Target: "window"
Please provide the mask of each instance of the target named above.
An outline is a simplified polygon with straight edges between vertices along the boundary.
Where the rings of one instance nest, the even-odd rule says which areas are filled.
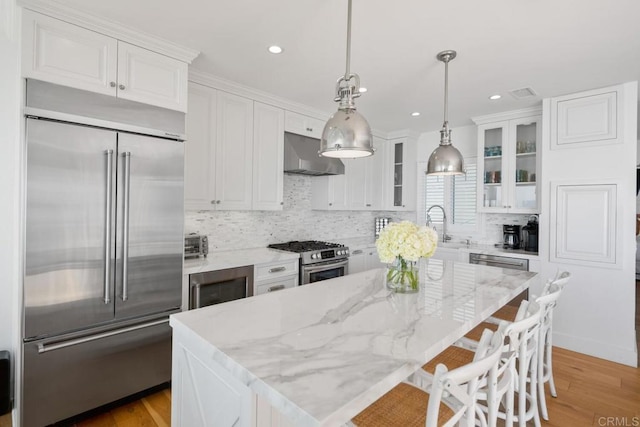
[[[476,176],[477,167],[474,159],[466,159],[465,165],[466,169],[466,175],[450,177],[427,175],[423,173],[426,169],[426,163],[420,163],[421,178],[420,187],[421,202],[417,220],[423,223],[427,222],[427,210],[435,204],[444,207],[447,217],[448,231],[457,232],[471,232],[476,230],[477,218],[476,209],[477,205],[476,192],[477,187]],[[429,214],[433,223],[437,225],[443,222],[442,210],[435,208]]]

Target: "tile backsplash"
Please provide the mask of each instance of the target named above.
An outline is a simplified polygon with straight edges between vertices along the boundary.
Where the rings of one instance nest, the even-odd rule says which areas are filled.
[[[309,176],[284,174],[284,203],[282,211],[189,211],[185,213],[185,233],[193,232],[207,235],[209,239],[209,247],[210,251],[263,247],[269,244],[298,240],[320,240],[340,242],[341,239],[374,235],[376,217],[391,217],[393,221],[416,220],[415,212],[363,211],[317,211],[311,209],[311,182],[314,178]]]

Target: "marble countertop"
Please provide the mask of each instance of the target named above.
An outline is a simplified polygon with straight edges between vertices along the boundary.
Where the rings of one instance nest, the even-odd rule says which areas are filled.
[[[392,294],[384,286],[384,269],[371,270],[261,296],[239,300],[172,315],[170,322],[173,328],[207,346],[211,358],[258,394],[262,396],[298,426],[319,426],[338,425],[347,421],[522,291],[536,281],[536,273],[431,259],[421,261],[420,268],[421,291],[416,294]]]
[[[183,274],[187,275],[195,273],[259,264],[289,260],[295,259],[299,259],[299,254],[295,253],[275,250],[267,248],[254,248],[250,249],[210,252],[207,257],[203,257],[192,259],[185,259],[183,266]]]
[[[498,255],[503,256],[510,256],[518,258],[538,258],[538,253],[521,250],[506,249],[502,247],[497,247],[492,244],[474,244],[468,245],[462,242],[438,242],[438,248],[456,250],[463,250],[469,252]],[[333,239],[338,243],[348,246],[351,251],[355,249],[361,249],[375,246],[375,236],[363,236],[361,237],[355,237],[340,239]]]

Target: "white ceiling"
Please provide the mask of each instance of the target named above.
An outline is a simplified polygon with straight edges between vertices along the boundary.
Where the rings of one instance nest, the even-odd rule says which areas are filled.
[[[426,131],[439,129],[442,123],[444,66],[434,58],[440,50],[450,49],[458,50],[458,56],[450,65],[450,122],[453,127],[471,124],[470,117],[538,105],[543,98],[640,79],[640,0],[399,0],[353,0],[352,67],[369,91],[356,101],[357,108],[369,121],[373,128],[383,131],[406,129]],[[336,80],[345,70],[347,0],[341,0],[115,0],[57,0],[64,4],[200,51],[201,55],[193,63],[194,68],[327,112],[335,111],[333,100]],[[514,99],[507,91],[523,87],[532,87],[539,96],[526,101]],[[267,46],[279,44],[286,50],[282,55],[268,54]],[[487,96],[500,92],[502,100],[490,101]],[[413,110],[423,114],[417,118],[410,116]]]

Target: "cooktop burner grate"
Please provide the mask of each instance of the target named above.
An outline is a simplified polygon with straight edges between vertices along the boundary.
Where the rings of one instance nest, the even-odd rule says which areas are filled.
[[[312,241],[293,241],[285,243],[277,244],[272,244],[268,246],[269,248],[282,250],[299,253],[310,251],[323,250],[335,248],[340,248],[344,246],[344,245],[334,243],[318,241]]]

